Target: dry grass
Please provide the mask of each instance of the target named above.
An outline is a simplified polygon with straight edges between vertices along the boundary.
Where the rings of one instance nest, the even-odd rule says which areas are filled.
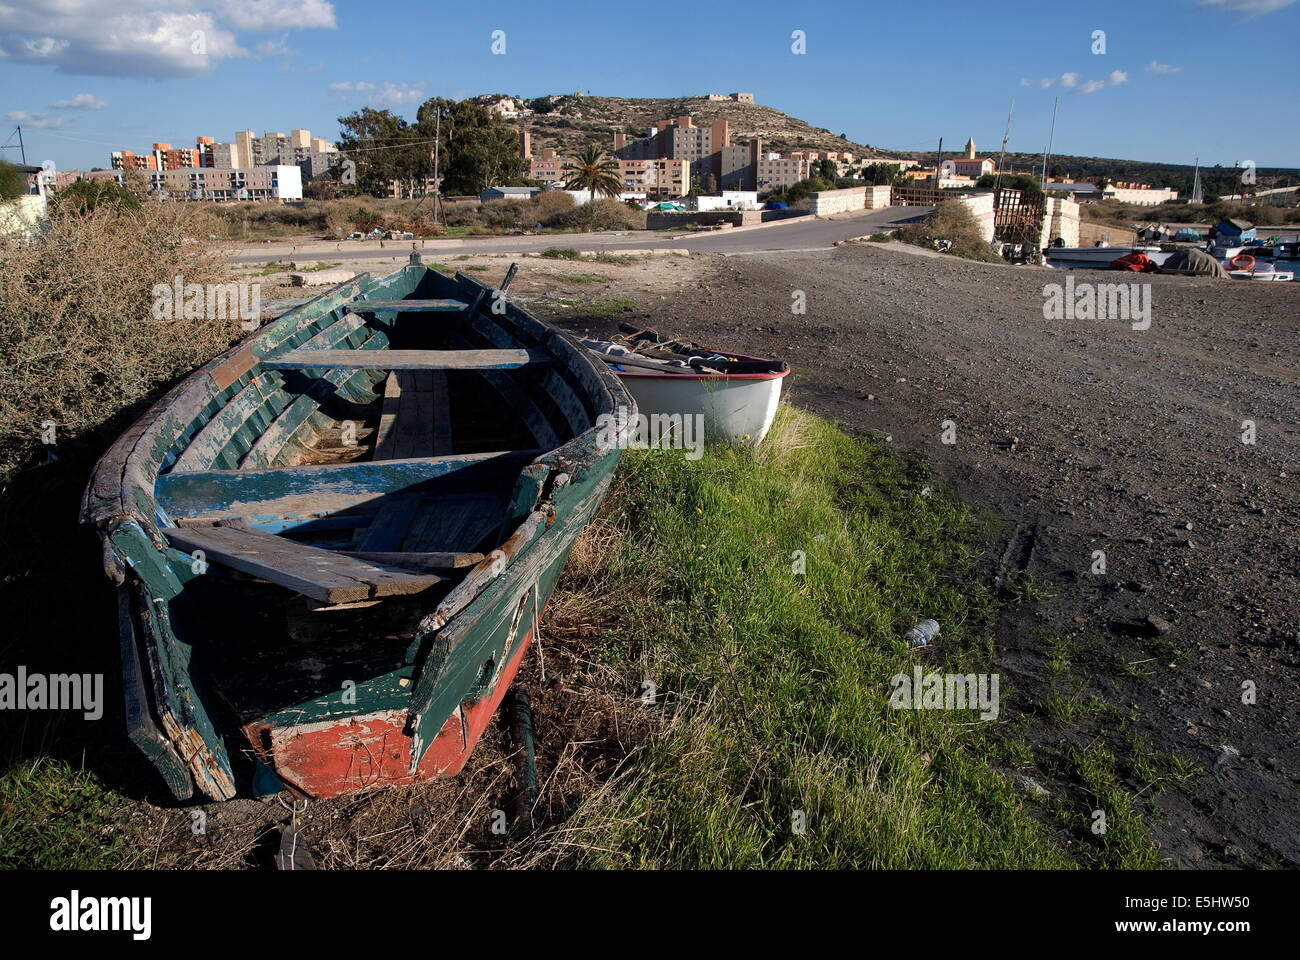
[[[218,283],[230,280],[223,250],[209,238],[210,221],[199,211],[180,205],[147,204],[138,212],[103,206],[86,215],[55,214],[44,242],[33,246],[0,241],[0,477],[39,454],[42,421],[53,421],[59,443],[101,426],[120,411],[219,352],[239,335],[238,321],[207,318],[158,320],[152,316],[153,286],[182,277],[184,283]]]

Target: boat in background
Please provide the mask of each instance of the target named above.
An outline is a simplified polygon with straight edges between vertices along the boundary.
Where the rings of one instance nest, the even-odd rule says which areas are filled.
[[[117,440],[97,465],[82,501],[82,519],[102,537],[105,570],[116,586],[128,733],[179,799],[293,792],[315,798],[459,773],[519,668],[569,550],[604,498],[623,447],[601,443],[601,420],[635,404],[621,382],[571,339],[502,297],[515,267],[497,292],[467,276],[447,277],[411,256],[411,264],[380,280],[365,273],[280,316],[178,384]]]
[[[702,414],[706,441],[757,445],[766,436],[778,407],[782,383],[790,368],[785,362],[711,350],[660,335],[656,331],[620,324],[623,335],[609,341],[586,339],[582,344],[614,371],[635,399],[640,414],[671,418]]]
[[[1136,252],[1144,254],[1158,265],[1170,254],[1157,246],[1143,245],[1139,246],[1049,247],[1044,250],[1045,263],[1050,266],[1068,269],[1074,267],[1091,267],[1106,268],[1114,261]]]

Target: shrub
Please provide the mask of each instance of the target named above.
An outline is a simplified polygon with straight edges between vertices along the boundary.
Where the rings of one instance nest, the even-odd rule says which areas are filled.
[[[1002,258],[992,251],[980,232],[974,219],[967,207],[959,201],[948,201],[941,204],[921,223],[904,225],[895,232],[895,239],[921,246],[937,248],[941,240],[950,241],[948,252],[961,257],[988,262],[1001,262]]]
[[[601,198],[592,202],[555,214],[543,221],[544,226],[560,229],[605,230],[644,229],[646,224],[646,215],[644,211],[631,209],[617,200],[609,198]]]
[[[53,195],[50,206],[54,209],[76,214],[89,212],[102,205],[119,205],[128,209],[139,209],[140,201],[127,189],[113,181],[95,181],[82,179],[76,181]]]
[[[212,284],[230,280],[224,254],[210,238],[211,219],[204,212],[183,204],[148,204],[136,211],[119,204],[101,204],[86,212],[54,211],[44,242],[26,245],[0,241],[0,442],[0,477],[39,454],[42,421],[53,421],[59,443],[100,427],[120,411],[218,353],[240,335],[237,318],[156,320],[152,315],[153,287],[181,277],[184,283]]]
[[[543,192],[534,196],[530,201],[534,223],[544,223],[551,218],[574,208],[574,201],[572,196],[565,192],[556,190]]]

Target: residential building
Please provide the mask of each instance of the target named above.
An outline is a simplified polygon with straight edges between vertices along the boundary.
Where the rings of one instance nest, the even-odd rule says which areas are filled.
[[[294,165],[272,165],[248,168],[226,169],[196,167],[150,172],[150,192],[161,199],[226,200],[286,200],[302,198],[302,182],[300,168]]]
[[[745,144],[733,144],[722,147],[719,152],[719,166],[718,185],[721,190],[740,190],[745,191],[758,189],[757,176],[758,160],[763,153],[761,140],[755,140]]]
[[[566,179],[564,171],[568,159],[558,156],[556,151],[551,148],[544,148],[540,155],[531,159],[529,178],[548,184],[559,183]]]
[[[775,152],[760,155],[756,163],[756,189],[763,192],[792,185],[803,179],[807,179],[810,174],[810,164],[806,159],[793,157],[783,157]]]

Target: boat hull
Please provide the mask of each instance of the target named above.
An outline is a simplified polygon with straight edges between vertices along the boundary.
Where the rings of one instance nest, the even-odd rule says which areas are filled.
[[[706,442],[756,445],[763,440],[771,426],[778,407],[783,382],[788,370],[772,374],[717,376],[644,373],[626,370],[616,372],[636,401],[639,412],[645,416],[676,417],[697,416],[703,422]]]
[[[199,794],[214,800],[286,788],[305,796],[323,797],[459,774],[515,677],[571,547],[608,489],[623,446],[598,444],[602,420],[636,404],[617,378],[573,341],[470,277],[447,278],[415,262],[378,282],[366,274],[288,312],[181,382],[118,440],[97,466],[83,499],[82,517],[103,539],[105,571],[119,586],[119,626],[129,734],[180,800]],[[378,424],[364,451],[320,442],[360,423]],[[407,389],[393,390],[406,369]]]

